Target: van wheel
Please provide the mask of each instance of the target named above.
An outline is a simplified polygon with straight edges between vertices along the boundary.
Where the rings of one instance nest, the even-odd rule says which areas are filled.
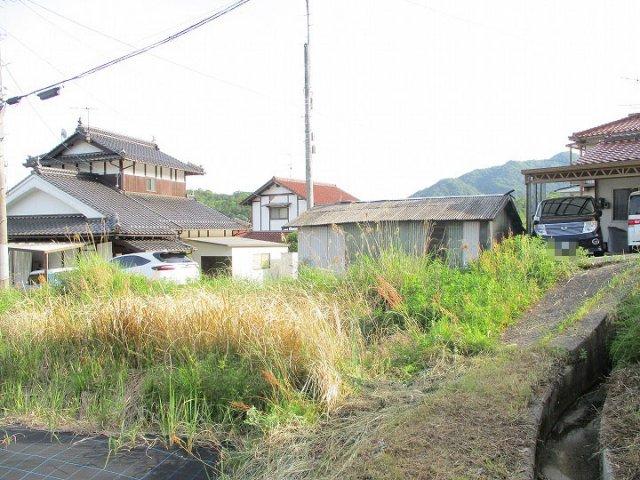
[[[604,256],[605,252],[603,251],[597,251],[599,252],[594,252],[593,256],[596,257],[600,257]]]

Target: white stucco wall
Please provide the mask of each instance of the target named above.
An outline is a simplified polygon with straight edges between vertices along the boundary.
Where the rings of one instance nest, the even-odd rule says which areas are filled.
[[[610,208],[602,209],[601,226],[603,234],[603,238],[605,242],[609,242],[609,236],[608,227],[613,226],[627,230],[627,220],[613,220],[613,189],[636,188],[640,188],[640,177],[629,177],[627,178],[603,179],[597,181],[597,197],[604,198],[610,203]]]
[[[296,218],[306,210],[306,200],[300,198],[294,193],[283,187],[273,186],[266,190],[257,198],[252,201],[252,227],[254,231],[281,231],[283,226]],[[288,218],[285,220],[270,220],[270,213],[269,204],[288,204]]]
[[[81,141],[83,142],[78,142],[70,146],[70,148],[63,153],[66,155],[92,153],[102,152],[102,150],[96,146],[85,141]]]
[[[188,239],[183,240],[195,249],[191,257],[202,266],[202,256],[232,257],[232,276],[235,278],[247,279],[261,281],[268,277],[270,269],[258,269],[254,268],[254,255],[268,253],[270,256],[270,262],[272,263],[280,261],[281,255],[287,253],[288,249],[286,245],[281,247],[232,247]]]
[[[282,254],[288,253],[288,249],[285,245],[284,247],[244,247],[232,249],[232,276],[235,278],[240,278],[261,281],[268,277],[271,268],[259,269],[255,268],[254,256],[260,254],[270,254],[270,263],[279,262]]]
[[[49,215],[72,214],[79,214],[79,210],[41,190],[35,189],[21,197],[7,207],[7,213],[9,216],[32,215]]]

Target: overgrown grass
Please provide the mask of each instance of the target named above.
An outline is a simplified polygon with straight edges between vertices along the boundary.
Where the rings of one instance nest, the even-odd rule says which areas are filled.
[[[615,365],[622,367],[640,362],[640,289],[636,288],[622,304],[619,309],[616,321],[617,332],[611,346],[611,355]]]
[[[547,288],[571,269],[569,264],[551,257],[542,241],[520,236],[503,242],[464,270],[454,269],[438,258],[417,258],[391,251],[376,259],[361,258],[343,275],[305,269],[298,280],[269,281],[262,285],[227,279],[210,279],[182,287],[128,275],[97,258],[85,258],[59,287],[48,286],[25,293],[10,291],[0,293],[0,407],[6,421],[14,420],[81,431],[102,431],[132,439],[142,434],[158,433],[169,442],[188,446],[199,441],[214,442],[224,436],[267,431],[284,424],[311,424],[336,408],[366,379],[384,374],[410,378],[427,366],[435,353],[445,351],[466,355],[493,349],[500,332],[541,296]]]

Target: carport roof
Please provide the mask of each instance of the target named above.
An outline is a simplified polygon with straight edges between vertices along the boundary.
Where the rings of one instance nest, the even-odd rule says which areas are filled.
[[[82,248],[86,244],[79,242],[10,242],[7,247],[11,250],[16,250],[34,252],[54,253]]]
[[[287,247],[286,244],[252,239],[235,236],[233,237],[203,237],[187,238],[188,241],[198,242],[219,245],[233,248],[254,247]]]

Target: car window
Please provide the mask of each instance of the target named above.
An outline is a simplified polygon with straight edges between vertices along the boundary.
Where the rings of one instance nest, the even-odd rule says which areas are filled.
[[[544,217],[547,216],[579,216],[592,215],[595,213],[595,209],[593,199],[589,197],[566,197],[568,198],[549,199],[544,201],[540,204],[538,216]]]
[[[158,252],[153,254],[155,258],[162,262],[169,263],[190,263],[192,260],[187,257],[184,253],[159,252]]]
[[[136,255],[125,255],[127,256],[116,257],[112,260],[123,268],[131,268],[144,265],[150,263],[150,260],[144,258]]]
[[[628,214],[631,215],[640,215],[640,195],[634,195],[629,197],[629,209]]]

